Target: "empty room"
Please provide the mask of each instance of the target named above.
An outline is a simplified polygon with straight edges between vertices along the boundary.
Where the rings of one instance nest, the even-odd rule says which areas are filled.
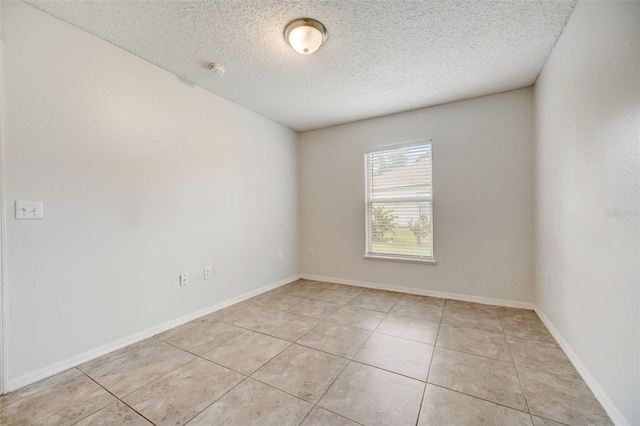
[[[640,0],[0,0],[0,425],[325,426],[529,426],[640,425]]]

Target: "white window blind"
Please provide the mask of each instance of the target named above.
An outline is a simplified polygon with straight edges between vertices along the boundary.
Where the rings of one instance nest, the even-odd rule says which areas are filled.
[[[417,143],[365,153],[366,193],[366,255],[404,259],[433,260],[433,211],[432,174],[432,145],[430,140]]]

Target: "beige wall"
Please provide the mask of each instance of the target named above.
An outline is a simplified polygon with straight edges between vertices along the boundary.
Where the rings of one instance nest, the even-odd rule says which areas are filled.
[[[533,301],[533,175],[532,88],[527,88],[409,112],[301,133],[299,138],[300,234],[301,272],[306,274],[411,288],[526,302]],[[428,138],[433,139],[434,240],[436,265],[431,265],[364,259],[364,153],[373,148]],[[306,255],[309,248],[314,250],[314,257]]]
[[[577,6],[535,85],[536,125],[536,181],[537,263],[540,269],[535,284],[537,305],[551,321],[584,368],[585,378],[617,423],[640,424],[640,288],[639,211],[640,59],[640,2],[614,1],[600,2],[582,1]]]
[[[7,363],[10,386],[25,384],[94,349],[298,273],[296,253],[297,190],[296,185],[297,133],[189,83],[127,52],[18,1],[2,3],[2,35],[4,42],[3,168],[7,212],[6,235],[7,257]],[[14,200],[44,200],[44,220],[16,221],[13,214]],[[178,274],[188,272],[191,280],[186,288],[178,287]],[[203,267],[214,267],[213,279],[203,281]]]

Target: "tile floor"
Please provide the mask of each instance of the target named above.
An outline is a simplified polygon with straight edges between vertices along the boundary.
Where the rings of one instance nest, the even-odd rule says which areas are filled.
[[[534,312],[320,282],[300,280],[114,352],[0,398],[0,424],[5,425],[306,425],[530,425],[604,425],[612,422]]]

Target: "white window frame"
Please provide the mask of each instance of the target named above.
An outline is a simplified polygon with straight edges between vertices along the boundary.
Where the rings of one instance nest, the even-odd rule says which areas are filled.
[[[375,148],[364,153],[365,196],[365,250],[364,259],[397,261],[404,262],[411,262],[431,264],[436,264],[434,249],[435,232],[434,217],[434,172],[433,139],[426,139],[412,142],[398,144]],[[397,204],[407,202],[429,202],[430,208],[431,237],[430,241],[431,247],[431,256],[424,256],[405,254],[377,253],[370,250],[372,246],[371,235],[371,208],[374,203]],[[369,187],[367,160],[368,154],[376,152],[416,146],[419,145],[430,145],[431,163],[431,190],[429,195],[406,197],[380,198],[370,199],[371,191]]]

